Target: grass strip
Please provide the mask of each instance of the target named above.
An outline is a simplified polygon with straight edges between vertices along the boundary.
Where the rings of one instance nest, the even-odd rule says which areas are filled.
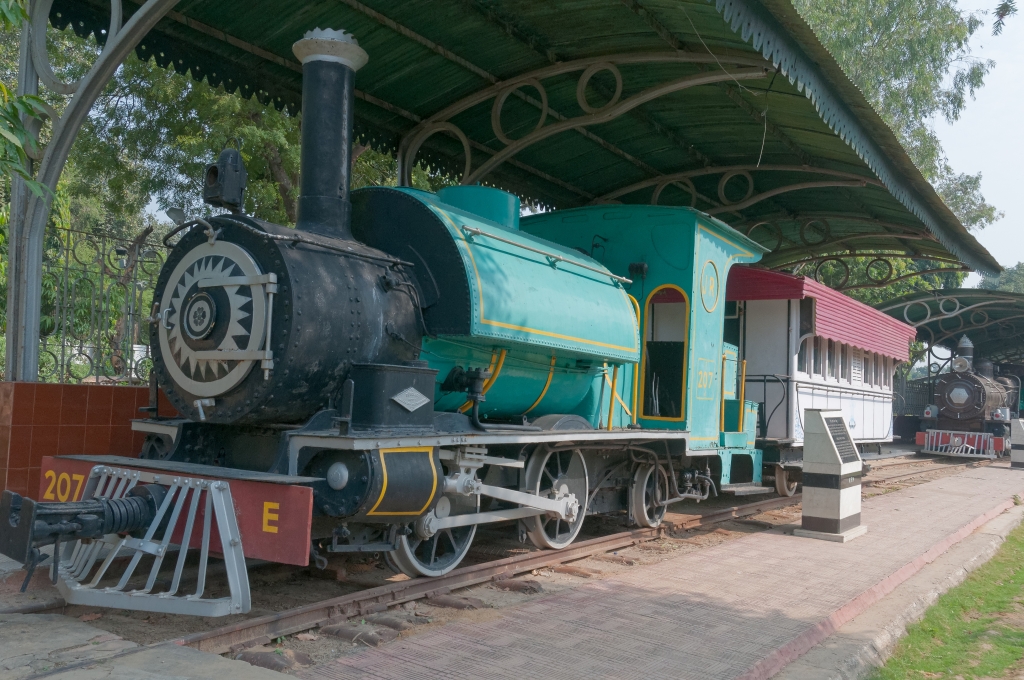
[[[908,627],[908,633],[899,643],[884,667],[876,670],[870,680],[901,680],[917,678],[944,678],[952,680],[976,680],[995,678],[1017,678],[1024,667],[1024,537],[1024,524],[1012,532],[992,559],[970,574],[962,584],[942,595],[919,622]]]

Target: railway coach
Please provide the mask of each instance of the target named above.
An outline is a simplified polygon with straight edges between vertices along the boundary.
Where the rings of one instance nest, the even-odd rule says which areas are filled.
[[[810,278],[749,267],[737,267],[729,278],[727,296],[726,340],[736,344],[748,364],[747,393],[761,404],[757,444],[763,452],[765,474],[773,477],[777,493],[791,497],[801,479],[804,436],[803,417],[806,409],[841,410],[857,446],[866,452],[893,440],[894,374],[899,364],[908,361],[910,346],[916,335],[915,328]]]
[[[372,187],[349,193],[353,76],[368,57],[350,35],[318,28],[294,45],[304,79],[302,184],[295,230],[242,215],[245,170],[237,150],[226,150],[204,177],[204,199],[227,212],[212,218],[185,220],[159,278],[151,319],[154,364],[150,417],[133,423],[147,438],[139,459],[75,456],[46,459],[43,474],[69,483],[63,498],[28,499],[6,490],[0,503],[0,552],[33,568],[45,560],[41,547],[53,544],[51,572],[68,603],[215,616],[248,611],[247,558],[301,565],[323,561],[323,553],[382,553],[395,570],[414,576],[442,576],[463,560],[481,523],[505,522],[538,547],[560,550],[573,542],[588,514],[619,514],[636,526],[657,527],[672,503],[702,500],[739,484],[760,486],[762,462],[755,440],[759,406],[745,399],[745,367],[736,345],[724,342],[725,284],[734,265],[757,262],[765,249],[720,221],[690,208],[602,205],[521,217],[518,198],[481,185],[452,187],[434,194],[407,188]],[[221,598],[205,591],[205,576],[211,556],[223,561],[230,592]],[[157,418],[157,389],[164,392],[181,417]]]

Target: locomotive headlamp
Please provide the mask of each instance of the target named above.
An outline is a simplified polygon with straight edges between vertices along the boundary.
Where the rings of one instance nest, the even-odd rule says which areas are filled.
[[[217,163],[207,166],[204,179],[203,194],[203,199],[207,204],[228,209],[233,212],[240,212],[242,208],[245,188],[247,183],[247,173],[239,149],[225,148],[220,154]]]
[[[349,479],[349,471],[345,463],[339,461],[332,464],[327,472],[327,481],[329,486],[334,490],[339,491],[343,489],[347,486]]]

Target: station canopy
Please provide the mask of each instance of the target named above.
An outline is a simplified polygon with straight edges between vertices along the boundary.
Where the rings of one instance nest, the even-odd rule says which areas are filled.
[[[407,183],[416,162],[474,183],[500,186],[541,207],[564,208],[612,202],[692,206],[716,216],[770,249],[762,266],[813,274],[829,260],[839,267],[865,266],[875,286],[893,282],[892,259],[913,258],[920,269],[1000,271],[999,265],[952,214],[911,161],[897,139],[787,0],[578,0],[556,4],[542,0],[364,0],[181,0],[138,45],[137,54],[194,77],[296,112],[301,105],[301,67],[290,48],[308,29],[343,29],[354,35],[371,58],[356,78],[355,131],[365,144],[398,154],[401,181]],[[110,18],[110,0],[53,0],[50,24],[104,41]],[[124,1],[126,20],[140,5],[138,0]]]
[[[917,340],[932,346],[941,346],[951,349],[955,348],[961,337],[966,334],[974,346],[974,356],[998,362],[1024,364],[1024,295],[1004,291],[980,289],[949,289],[917,293],[902,297],[879,306],[881,311],[918,329]]]

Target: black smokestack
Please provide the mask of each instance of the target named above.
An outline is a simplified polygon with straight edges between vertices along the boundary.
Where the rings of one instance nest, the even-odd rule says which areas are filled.
[[[960,340],[957,346],[957,355],[966,358],[973,368],[974,345],[966,335],[963,335]]]
[[[302,129],[302,148],[300,190],[296,228],[344,239],[351,239],[350,221],[351,205],[349,201],[355,72],[368,61],[368,56],[353,37],[343,31],[317,28],[306,33],[303,39],[293,44],[293,51],[303,64]]]

